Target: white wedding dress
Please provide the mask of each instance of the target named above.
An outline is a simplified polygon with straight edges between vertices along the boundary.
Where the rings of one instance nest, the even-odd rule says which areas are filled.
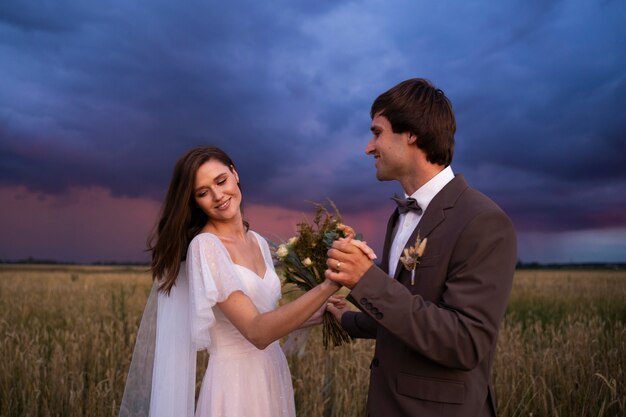
[[[209,353],[209,360],[195,409],[195,417],[295,417],[294,397],[291,378],[286,358],[277,341],[261,351],[248,342],[221,312],[216,303],[226,300],[233,291],[241,291],[251,299],[261,314],[275,309],[281,294],[280,282],[276,274],[267,242],[255,232],[251,232],[256,239],[265,261],[266,270],[264,278],[242,266],[234,264],[227,251],[217,236],[206,232],[196,236],[189,245],[186,262],[182,263],[176,283],[169,295],[157,291],[158,283],[153,286],[138,333],[132,360],[118,417],[194,417],[194,408],[196,361],[196,351],[206,349]]]
[[[257,240],[265,261],[266,271],[263,278],[247,268],[233,263],[227,251],[217,236],[209,233],[202,233],[195,237],[190,244],[187,256],[187,272],[189,276],[192,311],[192,334],[198,348],[207,348],[210,355],[207,369],[203,379],[196,409],[196,417],[295,417],[295,410],[292,383],[287,361],[278,341],[272,343],[264,350],[257,349],[238,331],[215,304],[226,299],[234,291],[241,291],[251,299],[261,314],[274,309],[281,295],[280,281],[274,269],[268,245],[264,239],[251,231]]]

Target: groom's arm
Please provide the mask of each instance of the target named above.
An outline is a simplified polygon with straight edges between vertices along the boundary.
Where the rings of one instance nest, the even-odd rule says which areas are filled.
[[[341,324],[351,337],[356,338],[362,338],[371,339],[376,338],[377,333],[378,323],[366,314],[362,312],[346,311],[341,317]]]
[[[344,302],[343,305],[332,303],[327,304],[326,311],[330,313],[340,322],[342,326],[352,338],[362,338],[371,339],[376,338],[378,326],[377,322],[364,313],[350,310]],[[353,304],[358,305],[349,294],[347,300],[351,301]]]
[[[401,282],[390,280],[387,274],[376,266],[357,261],[358,253],[344,254],[331,251],[327,276],[352,289],[351,295],[363,312],[420,354],[444,366],[466,370],[473,369],[491,351],[508,300],[516,259],[516,241],[512,223],[502,212],[491,211],[480,214],[467,225],[454,249],[445,280],[445,289],[439,301],[435,303],[424,300],[419,294],[412,294]],[[331,270],[338,260],[342,262],[341,273]]]

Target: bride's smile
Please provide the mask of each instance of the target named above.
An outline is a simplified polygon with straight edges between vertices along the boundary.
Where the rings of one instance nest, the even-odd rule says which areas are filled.
[[[231,200],[230,198],[226,200],[226,201],[218,203],[219,204],[215,207],[219,210],[224,210],[228,208],[229,206],[228,202],[229,204]]]

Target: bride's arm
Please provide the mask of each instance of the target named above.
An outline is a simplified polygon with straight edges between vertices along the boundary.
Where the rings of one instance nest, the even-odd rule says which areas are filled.
[[[249,297],[240,291],[235,291],[224,301],[217,304],[224,314],[242,334],[248,340],[259,349],[263,349],[273,342],[288,334],[298,328],[310,318],[321,306],[325,304],[329,297],[341,287],[330,280],[326,280],[319,285],[305,293],[295,300],[267,313],[259,313]]]

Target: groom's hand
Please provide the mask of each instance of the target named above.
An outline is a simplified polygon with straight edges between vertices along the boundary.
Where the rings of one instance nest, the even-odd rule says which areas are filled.
[[[328,257],[327,262],[328,269],[324,272],[326,278],[352,289],[369,268],[371,267],[372,261],[360,248],[351,243],[351,238],[337,239],[327,253]]]
[[[330,312],[339,322],[341,322],[342,316],[345,312],[351,310],[347,307],[347,303],[344,300],[342,296],[335,296],[330,299],[326,306],[326,311]]]

